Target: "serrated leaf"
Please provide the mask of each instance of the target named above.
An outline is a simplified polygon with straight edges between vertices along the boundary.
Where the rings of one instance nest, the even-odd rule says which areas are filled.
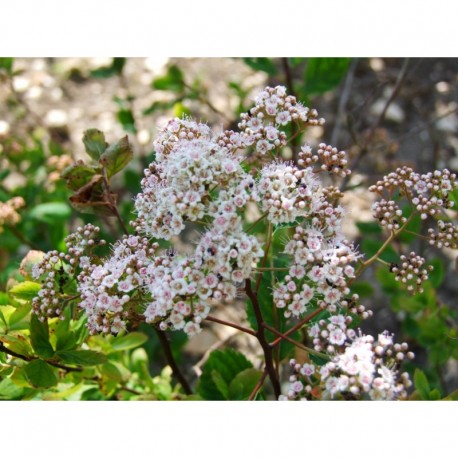
[[[15,298],[30,301],[35,297],[36,297],[41,288],[41,285],[42,284],[30,281],[24,281],[26,282],[19,283],[13,286],[8,292],[8,294],[13,295]]]
[[[247,369],[239,373],[232,381],[229,388],[231,400],[247,400],[262,376],[262,373],[258,370],[251,368],[252,369]]]
[[[429,400],[430,398],[430,388],[429,383],[426,376],[423,371],[419,370],[421,369],[416,369],[414,373],[414,383],[415,387],[419,394],[421,399],[424,400]]]
[[[197,391],[204,399],[211,400],[224,400],[224,397],[214,380],[213,372],[218,372],[226,384],[230,384],[237,374],[248,368],[252,368],[252,364],[248,361],[244,355],[232,349],[229,348],[224,350],[216,350],[212,352],[202,369],[202,374],[198,384]]]
[[[27,364],[24,369],[26,378],[34,387],[39,388],[48,388],[54,386],[59,382],[52,367],[44,361],[39,359],[36,359]]]
[[[310,58],[307,62],[305,77],[305,93],[308,95],[323,93],[336,87],[347,73],[351,58]]]
[[[101,364],[106,363],[107,359],[106,355],[90,350],[76,350],[72,351],[59,351],[55,354],[64,362],[69,364],[73,364],[85,366],[92,366]]]
[[[105,140],[105,136],[103,132],[97,129],[89,129],[84,132],[83,141],[87,154],[94,160],[98,161],[107,148],[108,144]]]
[[[127,136],[125,136],[120,140],[116,143],[110,146],[104,153],[100,158],[100,164],[106,169],[108,178],[112,177],[114,175],[120,171],[129,163],[133,156],[133,152]]]
[[[61,176],[66,182],[68,188],[73,191],[77,191],[85,185],[89,183],[94,176],[98,173],[98,168],[84,164],[82,161],[80,161],[69,166],[62,172]]]
[[[32,314],[30,322],[30,331],[31,343],[34,350],[38,356],[45,358],[51,358],[54,354],[54,350],[49,341],[49,332],[48,325],[47,321],[42,322],[35,316],[37,315]]]
[[[148,338],[145,334],[138,332],[133,332],[121,337],[115,337],[111,342],[112,349],[116,351],[120,351],[132,349],[140,346],[146,342]]]

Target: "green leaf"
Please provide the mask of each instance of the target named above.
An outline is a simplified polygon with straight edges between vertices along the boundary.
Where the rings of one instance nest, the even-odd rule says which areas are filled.
[[[401,289],[399,282],[396,281],[393,273],[391,273],[387,267],[381,267],[376,270],[376,277],[381,285],[384,292],[390,294],[398,294]]]
[[[445,271],[443,263],[439,258],[434,258],[428,262],[428,264],[433,266],[433,271],[429,273],[428,278],[429,276],[429,280],[435,288],[436,288],[440,287],[443,282],[445,273]]]
[[[271,76],[276,75],[278,71],[277,67],[274,62],[271,58],[262,57],[254,58],[248,57],[243,59],[245,63],[254,70],[264,72]],[[290,90],[292,89],[288,88]]]
[[[18,386],[12,382],[8,377],[0,381],[0,399],[11,400],[19,399],[22,395],[24,390],[23,388]]]
[[[354,293],[358,294],[361,298],[368,297],[372,296],[374,293],[374,289],[371,283],[366,281],[359,281],[352,284],[351,289],[352,293]]]
[[[105,363],[107,359],[106,355],[90,350],[76,350],[72,351],[60,351],[56,352],[57,356],[64,362],[69,364],[73,364],[85,366],[90,366],[97,365]]]
[[[39,388],[47,388],[57,385],[58,380],[52,367],[44,361],[37,359],[32,361],[25,366],[25,375],[27,379],[34,387]]]
[[[361,234],[365,236],[367,234],[380,234],[382,233],[382,229],[380,225],[375,222],[363,222],[362,221],[355,223],[358,228]]]
[[[69,166],[62,172],[61,176],[66,182],[67,187],[72,191],[76,191],[78,190],[91,181],[91,179],[100,171],[95,167],[86,165],[80,161]]]
[[[90,72],[91,76],[98,78],[108,78],[117,75],[121,75],[126,62],[126,58],[118,57],[114,57],[111,64],[112,65],[108,66],[101,67]]]
[[[9,294],[14,296],[15,298],[30,301],[35,297],[36,297],[41,288],[41,285],[42,284],[30,281],[26,281],[15,285],[8,291]]]
[[[308,95],[317,94],[321,94],[336,87],[346,74],[351,60],[350,58],[310,58],[307,63],[305,75],[305,93]]]
[[[84,132],[83,141],[87,154],[93,159],[97,161],[99,160],[101,155],[104,153],[108,146],[108,144],[105,140],[105,136],[103,132],[97,129],[89,129]]]
[[[57,221],[61,222],[66,220],[70,217],[71,213],[71,208],[66,203],[62,202],[49,202],[40,204],[34,207],[28,215],[33,219],[52,225],[56,224]]]
[[[448,395],[444,398],[443,399],[443,400],[450,401],[458,401],[458,389]]]
[[[419,369],[416,369],[414,375],[414,383],[415,387],[419,394],[421,399],[424,400],[429,400],[430,398],[430,387],[428,381],[424,372]]]
[[[12,71],[14,60],[14,58],[10,57],[0,57],[0,69],[2,69],[6,70],[6,72],[10,74]]]
[[[123,378],[121,371],[117,368],[115,364],[108,362],[100,366],[100,371],[102,375],[109,379],[114,381],[121,382]]]
[[[114,175],[120,171],[129,163],[133,156],[133,152],[127,136],[125,136],[120,140],[116,143],[110,146],[103,154],[100,158],[100,162],[106,170],[108,178],[112,177]]]
[[[132,332],[122,337],[117,337],[112,340],[111,343],[112,348],[116,351],[120,351],[132,349],[140,346],[144,344],[149,338],[144,334],[139,332]]]
[[[211,372],[211,378],[213,382],[223,397],[224,399],[228,400],[229,398],[229,389],[228,385],[225,381],[221,374],[218,371],[214,370],[212,371]]]
[[[372,257],[379,249],[383,245],[383,241],[368,238],[364,238],[361,244],[362,250],[367,258]],[[399,258],[395,250],[390,246],[388,246],[379,257],[383,260],[387,262],[393,262],[393,263],[397,262]]]
[[[28,304],[17,308],[11,315],[8,320],[9,330],[20,330],[27,329],[29,325],[28,320],[24,320],[29,314],[31,310],[31,306]]]
[[[123,127],[127,132],[136,133],[137,131],[135,124],[135,119],[132,110],[128,109],[122,109],[117,112],[117,117],[118,121],[122,124]]]
[[[32,314],[30,322],[30,331],[31,343],[34,350],[38,356],[45,358],[51,358],[54,354],[54,350],[49,341],[49,332],[48,325],[47,321],[42,322],[38,319],[36,315]]]
[[[185,88],[185,85],[182,71],[175,65],[171,65],[168,69],[167,73],[165,76],[154,79],[152,83],[152,88],[159,90],[166,90],[177,93],[183,92]]]
[[[422,222],[420,214],[415,214],[407,225],[405,229],[411,232],[414,232],[415,234],[403,232],[399,235],[399,239],[404,243],[410,243],[418,237],[417,235],[421,230]],[[410,217],[411,211],[411,207],[405,207],[402,209],[404,217]]]
[[[257,384],[261,378],[262,373],[258,370],[251,368],[252,369],[247,369],[241,372],[234,378],[229,387],[230,391],[230,400],[247,400]]]
[[[244,355],[230,348],[223,350],[216,350],[212,352],[202,369],[202,374],[198,384],[197,391],[204,399],[213,400],[225,400],[225,396],[220,391],[222,384],[219,380],[219,386],[215,383],[215,377],[220,378],[214,375],[215,371],[228,386],[236,376],[245,369],[252,368],[252,364],[248,361]]]

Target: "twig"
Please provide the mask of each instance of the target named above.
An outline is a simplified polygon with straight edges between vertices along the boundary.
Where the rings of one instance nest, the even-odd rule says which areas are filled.
[[[11,350],[4,346],[4,344],[0,342],[0,351],[9,355],[29,362],[33,360],[40,359],[40,358],[33,356],[26,356],[15,352]],[[57,363],[53,361],[49,360],[42,360],[50,365],[64,370],[68,372],[81,372],[83,369],[79,367],[71,367]]]
[[[103,179],[106,191],[108,202],[109,200],[110,207],[117,219],[125,235],[129,235],[129,233],[125,224],[118,210],[116,203],[112,200],[111,195],[110,185],[109,184],[106,172],[106,170],[103,166]]]
[[[280,385],[273,362],[272,355],[272,349],[267,341],[265,336],[264,323],[258,300],[257,295],[252,289],[251,284],[251,280],[247,279],[245,282],[245,291],[252,304],[257,323],[258,328],[256,332],[256,336],[262,348],[264,353],[266,369],[273,387],[275,396],[277,400],[281,393],[281,389]]]
[[[291,328],[283,333],[281,338],[280,336],[269,344],[272,348],[273,347],[277,345],[283,340],[284,336],[288,336],[296,331],[306,324],[311,320],[317,315],[323,311],[323,308],[319,308],[313,312],[305,318],[299,322]]]
[[[171,349],[166,333],[160,329],[154,328],[156,332],[158,337],[166,359],[168,364],[171,368],[174,375],[181,385],[186,394],[193,394],[190,386],[180,370],[176,362]]]
[[[209,315],[210,316],[207,316],[206,320],[231,327],[240,331],[251,335],[256,336],[256,332],[248,328],[220,319]]]
[[[358,58],[353,58],[344,83],[339,101],[337,114],[335,120],[334,126],[331,137],[330,144],[332,145],[336,144],[340,133],[341,125],[341,119],[345,110],[345,108],[349,98],[353,81],[355,70],[358,62]]]
[[[260,379],[259,380],[251,393],[248,398],[249,401],[254,400],[256,396],[261,388],[268,374],[266,369],[265,368]]]

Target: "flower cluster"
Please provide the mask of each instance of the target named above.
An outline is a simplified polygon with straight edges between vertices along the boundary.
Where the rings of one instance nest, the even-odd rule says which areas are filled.
[[[124,237],[113,246],[113,252],[111,256],[96,263],[87,257],[81,257],[79,264],[82,272],[78,275],[78,290],[82,299],[79,305],[83,308],[88,317],[87,326],[91,334],[99,333],[108,334],[117,334],[126,327],[126,319],[135,319],[142,312],[141,307],[143,301],[141,297],[142,289],[145,285],[146,276],[148,267],[158,245],[150,243],[147,238],[131,235]]]
[[[307,216],[317,205],[319,201],[319,181],[314,174],[311,168],[300,170],[295,166],[288,162],[279,163],[275,162],[264,167],[261,172],[261,176],[258,185],[258,191],[261,202],[263,212],[268,212],[268,219],[274,224],[294,222],[297,218]]]
[[[287,138],[285,133],[279,129],[284,126],[292,122],[302,126],[311,125],[320,125],[324,124],[324,119],[318,118],[318,114],[316,110],[305,107],[300,103],[296,101],[294,96],[287,95],[285,86],[278,86],[274,88],[268,87],[258,95],[255,101],[255,106],[247,113],[241,114],[241,121],[238,126],[242,133],[250,139],[250,144],[254,144],[256,152],[262,156],[278,147],[285,146],[287,142]]]
[[[438,230],[436,233],[433,228],[428,229],[429,240],[430,244],[440,248],[444,247],[448,248],[457,249],[458,247],[458,227],[454,226],[452,222],[446,222],[442,220],[437,221]]]
[[[428,274],[433,270],[433,266],[429,265],[424,268],[425,259],[417,255],[413,252],[411,252],[407,255],[401,255],[400,260],[400,264],[392,264],[390,267],[390,271],[394,273],[396,281],[399,281],[410,293],[414,294],[423,292],[422,283],[428,279]]]
[[[411,168],[404,166],[389,174],[368,189],[381,195],[385,189],[392,196],[398,189],[400,194],[406,196],[414,207],[416,211],[420,213],[422,219],[436,215],[439,210],[453,207],[453,201],[449,200],[449,193],[457,188],[456,175],[445,169],[441,171],[438,170],[421,175],[415,172]]]
[[[3,225],[13,226],[17,224],[22,220],[17,210],[25,206],[25,202],[23,198],[17,196],[5,202],[0,202],[0,233],[3,233]]]
[[[67,249],[67,253],[61,252],[54,250],[43,255],[40,261],[33,266],[32,273],[32,277],[38,280],[41,280],[42,286],[37,295],[32,301],[32,311],[42,320],[51,317],[62,316],[62,312],[68,301],[74,298],[67,290],[77,275],[77,270],[80,264],[84,259],[89,259],[84,255],[89,249],[105,244],[105,240],[98,240],[98,236],[100,229],[92,224],[85,225],[87,226],[77,228],[76,232],[68,236],[65,240]]]
[[[142,193],[138,194],[135,201],[138,218],[134,225],[137,231],[151,237],[169,239],[183,230],[185,221],[201,221],[205,216],[212,215],[213,203],[218,200],[218,188],[231,190],[232,202],[238,207],[244,206],[250,194],[245,191],[255,183],[243,170],[240,164],[241,158],[231,154],[226,147],[220,145],[203,134],[189,138],[192,131],[185,138],[172,141],[168,138],[160,143],[163,151],[145,172],[145,177],[142,181]],[[194,123],[196,131],[206,131],[200,124]],[[186,124],[192,123],[186,120]]]
[[[344,347],[341,352],[324,365],[319,367],[311,363],[300,364],[293,360],[289,362],[294,372],[290,379],[290,388],[286,395],[280,397],[285,400],[302,399],[312,399],[318,397],[329,398],[391,400],[407,397],[406,391],[412,384],[407,373],[399,373],[400,363],[406,358],[411,359],[415,356],[409,351],[407,343],[397,344],[393,343],[393,336],[385,332],[378,336],[377,340],[368,335],[355,335],[351,341]]]

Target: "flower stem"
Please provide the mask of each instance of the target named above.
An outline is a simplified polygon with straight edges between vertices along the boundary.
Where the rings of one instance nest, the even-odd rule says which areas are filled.
[[[281,393],[281,389],[280,385],[273,362],[272,353],[272,349],[266,339],[265,335],[264,322],[258,300],[257,293],[252,290],[251,281],[252,280],[248,279],[245,282],[245,291],[252,304],[257,323],[257,327],[256,336],[263,350],[265,359],[266,370],[273,387],[275,397],[277,400]]]
[[[171,368],[174,375],[181,385],[186,394],[190,395],[192,392],[191,388],[178,366],[172,353],[170,344],[167,337],[166,333],[160,329],[154,328],[156,332],[163,350],[166,359],[168,364]]]

